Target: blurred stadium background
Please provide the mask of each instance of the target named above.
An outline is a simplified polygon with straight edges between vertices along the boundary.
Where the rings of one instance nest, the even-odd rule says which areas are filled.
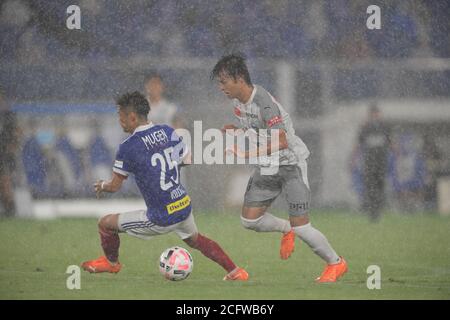
[[[409,193],[412,204],[406,211],[399,202],[388,176],[386,180],[389,209],[409,212],[426,211],[449,214],[450,140],[450,1],[376,1],[381,8],[382,30],[370,30],[366,27],[367,9],[372,1],[251,1],[187,1],[25,0],[0,1],[0,83],[2,90],[2,104],[9,106],[17,115],[19,138],[15,151],[17,156],[16,169],[13,173],[17,215],[31,217],[88,216],[143,207],[143,203],[131,181],[119,195],[97,202],[91,189],[95,178],[108,178],[115,150],[124,137],[116,118],[114,100],[116,94],[129,90],[143,90],[144,77],[149,71],[159,70],[167,84],[169,98],[179,106],[184,121],[190,130],[195,119],[203,121],[203,129],[220,127],[233,118],[229,103],[209,79],[209,74],[217,59],[225,53],[240,51],[247,55],[254,83],[261,84],[274,94],[291,114],[297,133],[311,149],[310,178],[314,208],[339,208],[359,212],[360,187],[358,167],[349,165],[359,129],[366,119],[368,106],[376,101],[393,133],[393,140],[411,151],[399,169],[404,179],[419,177],[420,185]],[[186,182],[197,209],[219,211],[239,210],[250,171],[248,167],[195,165],[186,169]],[[81,30],[66,29],[66,7],[75,3],[81,8]],[[419,173],[415,161],[423,162]]]

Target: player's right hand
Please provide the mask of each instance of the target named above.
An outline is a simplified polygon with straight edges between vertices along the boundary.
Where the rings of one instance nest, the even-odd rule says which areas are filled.
[[[102,180],[98,180],[98,181],[94,183],[94,191],[96,192],[96,196],[98,200],[99,199],[102,192],[103,192],[102,183],[104,183],[104,181]]]

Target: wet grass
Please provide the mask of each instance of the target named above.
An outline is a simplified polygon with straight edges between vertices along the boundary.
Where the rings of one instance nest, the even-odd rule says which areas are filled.
[[[292,257],[284,262],[278,256],[280,234],[250,232],[241,227],[237,214],[197,213],[195,217],[201,232],[217,241],[239,265],[246,268],[251,278],[247,283],[233,283],[221,281],[225,271],[196,251],[190,250],[194,260],[194,272],[183,282],[169,282],[158,273],[158,259],[161,252],[169,246],[184,245],[174,234],[162,236],[146,241],[123,235],[121,241],[120,259],[124,267],[118,275],[81,273],[81,290],[68,290],[65,283],[69,275],[66,271],[69,265],[78,265],[85,260],[98,257],[101,253],[95,219],[62,219],[43,221],[20,219],[0,221],[0,299],[243,299],[403,299],[450,299],[450,218],[423,214],[410,215],[388,214],[377,224],[370,224],[365,217],[355,214],[331,212],[312,212],[312,223],[325,234],[338,253],[344,256],[349,264],[349,272],[336,284],[318,285],[313,281],[322,271],[324,264],[306,245],[298,240],[296,249]],[[368,290],[366,283],[369,276],[366,269],[371,265],[378,265],[381,271],[381,290]]]

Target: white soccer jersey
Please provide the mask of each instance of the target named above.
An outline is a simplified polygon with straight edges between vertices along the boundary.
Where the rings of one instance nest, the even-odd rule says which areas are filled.
[[[275,165],[278,157],[278,165],[295,165],[307,159],[310,153],[306,145],[295,133],[290,115],[284,109],[273,97],[273,96],[261,86],[255,85],[252,94],[248,102],[243,105],[238,99],[233,99],[234,107],[234,114],[238,119],[242,128],[248,130],[252,129],[260,135],[259,129],[284,129],[286,133],[288,148],[272,154],[268,159],[267,165]],[[265,166],[262,162],[260,166]]]

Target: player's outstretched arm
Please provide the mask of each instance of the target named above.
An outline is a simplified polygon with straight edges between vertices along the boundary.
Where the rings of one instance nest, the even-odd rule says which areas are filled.
[[[288,148],[288,144],[285,130],[281,129],[277,129],[278,139],[273,139],[267,144],[258,146],[258,147],[252,150],[246,151],[241,151],[237,145],[232,145],[231,148],[227,148],[224,152],[230,152],[236,155],[237,157],[246,158],[246,159],[254,157],[271,155],[272,153]]]
[[[183,159],[181,164],[182,166],[191,165],[192,163],[192,155],[190,151],[191,150],[189,150],[186,155]]]
[[[236,126],[233,124],[226,124],[221,128],[221,132],[224,134],[227,134],[233,136],[238,136],[245,133],[246,130],[244,128],[240,128]]]
[[[224,133],[236,136],[244,133],[246,131],[242,128],[240,128],[236,126],[233,124],[225,124],[221,129],[222,133]]]
[[[265,150],[262,152],[266,152],[265,154],[269,155],[272,153],[288,148],[288,144],[287,140],[286,131],[283,129],[275,129],[276,134],[278,135],[277,139],[271,139],[270,143],[266,145],[264,145],[257,149],[259,156],[261,153],[261,149]]]
[[[118,191],[121,187],[123,182],[127,177],[119,174],[115,172],[113,172],[112,177],[110,181],[98,180],[94,185],[94,189],[96,193],[97,198],[99,198],[102,192],[106,192],[113,193]]]
[[[224,134],[226,131],[227,130],[236,130],[239,128],[233,124],[225,124],[221,129],[221,130]]]

